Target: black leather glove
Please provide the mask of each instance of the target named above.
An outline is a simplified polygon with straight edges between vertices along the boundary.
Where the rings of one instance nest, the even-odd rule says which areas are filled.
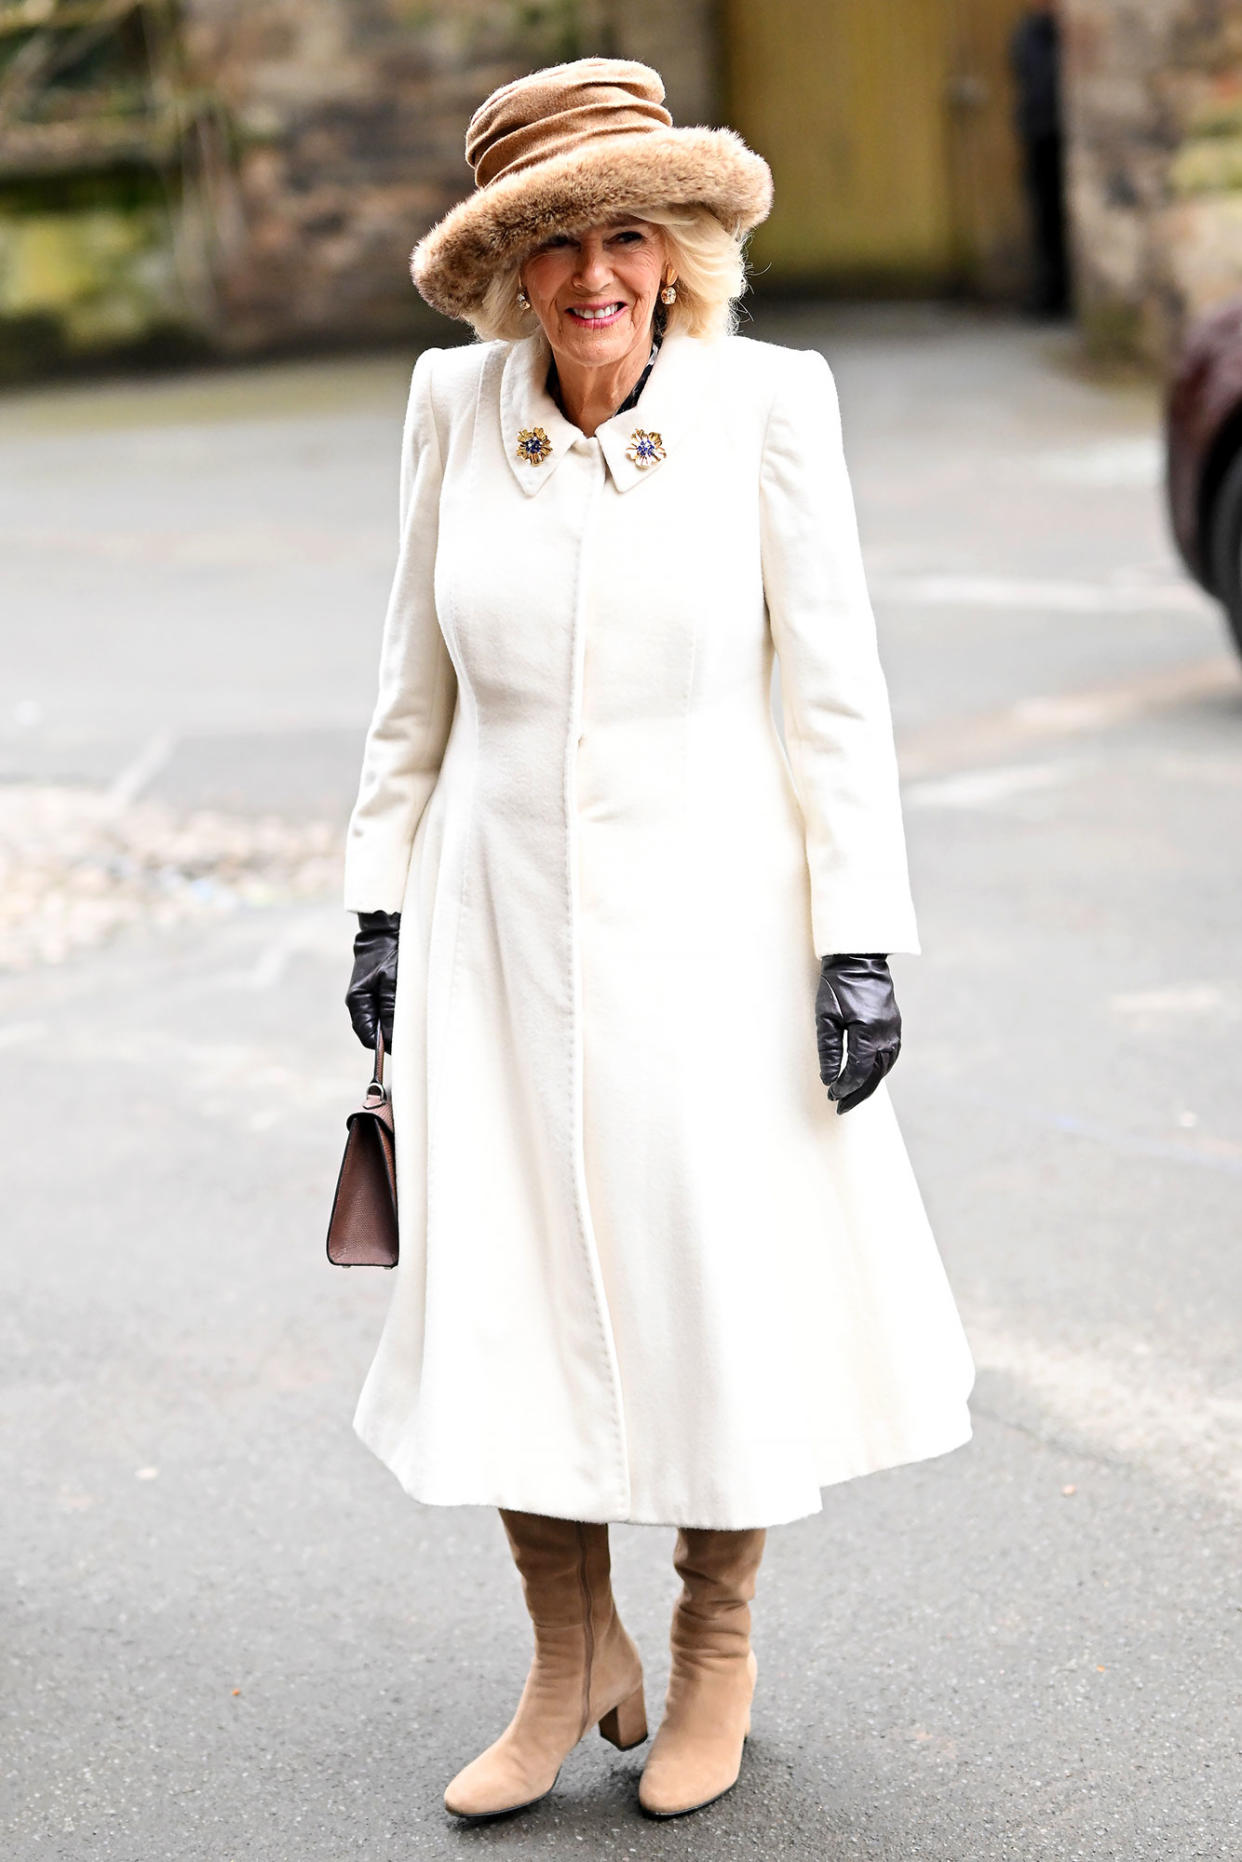
[[[901,1023],[886,955],[828,955],[821,959],[821,974],[816,997],[816,1026],[821,1078],[841,1115],[869,1098],[895,1063],[901,1047]]]
[[[355,962],[345,998],[353,1028],[361,1043],[369,1049],[375,1048],[377,1027],[382,1031],[386,1048],[391,1052],[397,971],[400,913],[359,912],[359,929],[353,944]]]

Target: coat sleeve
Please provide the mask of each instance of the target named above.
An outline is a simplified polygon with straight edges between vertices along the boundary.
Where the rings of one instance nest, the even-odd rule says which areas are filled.
[[[811,895],[811,933],[816,954],[918,952],[919,942],[910,889],[889,702],[864,573],[853,499],[844,456],[838,398],[829,366],[817,352],[799,352],[789,363],[770,409],[761,468],[761,540],[765,594],[774,644],[779,660],[786,751],[804,822]]]
[[[360,783],[346,834],[344,901],[347,911],[400,911],[416,829],[436,782],[448,738],[457,696],[456,674],[437,619],[434,585],[442,463],[430,392],[431,367],[437,351],[424,351],[414,368],[402,442],[399,553],[385,617],[380,658],[378,696],[366,738]]]

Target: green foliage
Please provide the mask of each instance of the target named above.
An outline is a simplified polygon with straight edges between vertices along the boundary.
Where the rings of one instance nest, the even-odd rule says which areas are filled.
[[[1187,141],[1177,152],[1170,165],[1169,182],[1173,194],[1181,198],[1206,194],[1242,192],[1242,132],[1236,128],[1230,138],[1218,133],[1202,140]]]
[[[1196,140],[1221,137],[1230,139],[1242,136],[1242,100],[1235,95],[1215,96],[1196,111],[1189,127],[1189,136]]]
[[[134,162],[93,170],[0,175],[0,224],[23,216],[53,213],[78,213],[101,209],[123,213],[139,213],[153,206],[165,207],[180,193],[179,175],[161,176],[150,164]]]
[[[93,355],[173,355],[203,348],[200,272],[186,256],[183,207],[199,185],[194,152],[202,122],[211,122],[219,149],[229,148],[228,124],[215,101],[189,86],[181,43],[179,0],[0,0],[0,123],[8,133],[0,133],[0,374],[7,377],[67,366]]]

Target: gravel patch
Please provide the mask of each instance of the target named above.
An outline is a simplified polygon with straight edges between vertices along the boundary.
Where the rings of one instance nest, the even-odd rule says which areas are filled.
[[[343,848],[340,828],[327,822],[295,823],[274,817],[244,818],[206,810],[180,812],[156,802],[120,802],[106,792],[77,785],[14,784],[0,789],[0,969],[19,970],[62,960],[97,945],[128,924],[168,926],[252,907],[329,897],[341,890]]]

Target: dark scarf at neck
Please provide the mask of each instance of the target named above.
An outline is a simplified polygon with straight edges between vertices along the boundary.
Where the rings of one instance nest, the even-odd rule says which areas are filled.
[[[640,376],[629,394],[614,411],[614,416],[632,410],[637,404],[655,363],[663,337],[663,330],[653,328],[653,342],[649,357]],[[547,391],[563,415],[568,419],[561,397],[559,379],[554,355],[550,360],[545,386]]]

